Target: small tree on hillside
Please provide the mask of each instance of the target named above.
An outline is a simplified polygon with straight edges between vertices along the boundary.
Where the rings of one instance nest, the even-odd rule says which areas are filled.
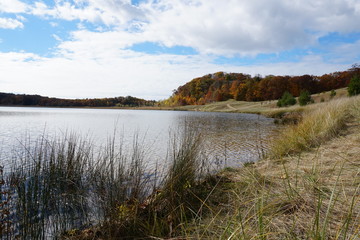
[[[348,86],[348,92],[349,96],[354,96],[360,94],[360,79],[359,75],[354,75],[356,76],[353,76]]]
[[[286,91],[281,98],[281,99],[278,100],[277,105],[279,107],[283,107],[292,105],[296,104],[296,99],[287,91]]]
[[[336,96],[336,92],[333,88],[330,93],[330,98],[334,98],[332,97]]]
[[[310,94],[309,91],[305,90],[303,90],[300,94],[298,101],[299,101],[300,106],[303,106],[308,104],[314,101],[312,100],[314,99],[312,99]]]

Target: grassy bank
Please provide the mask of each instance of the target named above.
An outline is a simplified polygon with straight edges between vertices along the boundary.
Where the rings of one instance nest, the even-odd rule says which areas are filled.
[[[223,193],[231,196],[226,204],[226,208],[220,208],[214,209],[213,217],[205,219],[198,224],[193,238],[212,239],[360,239],[360,233],[360,106],[360,97],[335,100],[324,104],[308,106],[303,119],[298,125],[288,127],[273,145],[272,151],[269,157],[254,164],[248,164],[243,168],[224,171],[220,176],[231,182],[231,188]]]

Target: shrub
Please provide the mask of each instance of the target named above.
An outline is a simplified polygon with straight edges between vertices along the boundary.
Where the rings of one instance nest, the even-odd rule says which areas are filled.
[[[301,107],[302,106],[306,105],[312,102],[313,101],[309,92],[310,91],[305,90],[301,92],[298,100]]]
[[[348,86],[348,92],[349,96],[354,96],[360,94],[360,77],[358,75],[354,75],[356,76],[353,76]]]
[[[332,99],[335,95],[336,97],[336,92],[334,89],[332,91],[331,89],[330,96]]]
[[[290,93],[286,91],[281,98],[281,99],[278,100],[277,105],[278,107],[282,107],[289,106],[296,104],[296,100]]]

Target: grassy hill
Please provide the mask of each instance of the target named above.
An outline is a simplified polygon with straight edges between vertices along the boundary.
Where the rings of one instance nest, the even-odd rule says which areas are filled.
[[[203,105],[189,105],[175,108],[181,110],[197,111],[220,112],[246,113],[262,114],[271,117],[275,117],[282,113],[287,112],[302,112],[304,109],[304,107],[299,106],[299,104],[289,107],[280,108],[276,106],[277,100],[252,102],[245,101],[227,100],[228,101],[216,102],[212,103]],[[343,88],[336,90],[336,94],[332,99],[330,96],[331,91],[311,95],[315,103],[321,103],[322,101],[326,102],[337,99],[347,97],[347,88]]]

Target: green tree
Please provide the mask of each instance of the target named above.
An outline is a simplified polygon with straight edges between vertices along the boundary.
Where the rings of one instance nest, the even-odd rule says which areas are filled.
[[[302,106],[303,106],[308,104],[314,101],[312,100],[314,99],[312,99],[310,94],[308,90],[304,90],[302,91],[301,92],[298,100],[301,107]]]
[[[348,92],[349,96],[354,96],[360,94],[360,79],[359,75],[356,75],[352,77],[348,86]]]
[[[333,88],[330,93],[330,98],[334,98],[332,97],[336,96],[336,92]]]
[[[278,100],[277,105],[279,107],[283,107],[292,105],[296,104],[296,99],[287,91],[286,91],[281,98],[281,99]]]

